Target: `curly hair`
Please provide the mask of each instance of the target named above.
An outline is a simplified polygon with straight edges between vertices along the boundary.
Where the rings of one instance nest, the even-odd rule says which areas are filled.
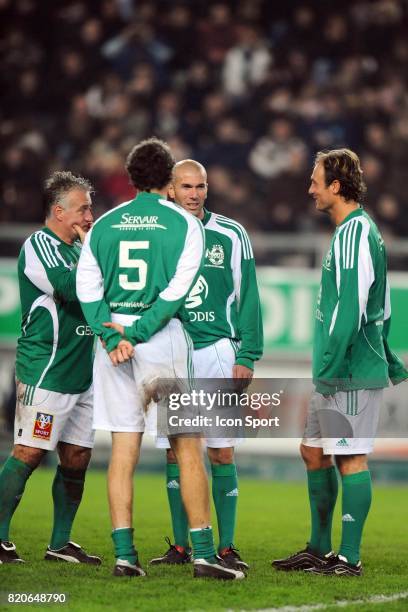
[[[171,182],[172,176],[172,172],[175,160],[168,145],[163,141],[153,137],[141,142],[132,149],[128,156],[126,163],[126,168],[133,186],[140,191],[149,191],[152,189],[161,189]]]
[[[325,182],[327,187],[335,180],[339,180],[340,186],[339,195],[343,197],[346,201],[352,201],[361,202],[366,192],[366,186],[363,179],[363,172],[361,168],[359,157],[352,151],[346,148],[323,151],[318,152],[315,158],[315,164],[322,163],[325,171]]]
[[[58,202],[61,202],[65,195],[70,191],[74,189],[81,189],[86,192],[93,193],[94,189],[91,183],[86,179],[69,171],[56,171],[44,182],[43,201],[43,209],[46,217],[49,217],[51,211],[51,207]]]

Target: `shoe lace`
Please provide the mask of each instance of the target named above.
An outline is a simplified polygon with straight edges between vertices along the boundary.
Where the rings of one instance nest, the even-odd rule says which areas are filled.
[[[179,555],[183,555],[182,554],[175,544],[172,544],[170,538],[166,536],[165,539],[166,542],[169,547],[165,554],[169,554],[169,553],[174,551],[175,552]],[[187,554],[187,550],[185,549],[186,554]]]
[[[165,539],[166,542],[169,547],[169,548],[166,554],[171,551],[173,550],[177,550],[175,545],[171,543],[170,537],[166,536]]]
[[[230,555],[234,556],[236,559],[241,560],[241,558],[239,554],[239,549],[235,548],[232,543],[230,546],[222,556],[223,557]]]

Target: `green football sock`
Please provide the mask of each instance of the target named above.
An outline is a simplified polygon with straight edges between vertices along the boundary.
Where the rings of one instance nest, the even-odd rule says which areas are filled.
[[[138,554],[134,546],[133,539],[133,535],[134,531],[133,528],[128,527],[122,528],[114,529],[111,535],[114,543],[115,555],[116,559],[120,559],[130,561],[128,562],[134,565],[138,559]]]
[[[198,529],[190,529],[190,534],[192,545],[194,559],[205,559],[213,564],[217,562],[213,536],[213,532],[211,527],[206,528]]]
[[[219,537],[219,551],[233,545],[235,528],[238,496],[238,483],[236,465],[232,464],[217,465],[211,464],[212,480],[212,493],[217,516]]]
[[[57,550],[65,546],[69,542],[73,522],[82,497],[85,479],[85,470],[71,470],[58,465],[52,487],[52,493],[54,505],[54,520],[50,546],[51,550]]]
[[[372,496],[372,492],[370,472],[367,470],[358,473],[342,476],[343,487],[342,504],[342,535],[339,555],[346,557],[349,563],[356,564],[360,559],[360,546],[364,524],[370,508]]]
[[[168,463],[166,467],[167,487],[167,492],[171,515],[174,538],[176,545],[184,548],[188,548],[188,521],[186,512],[182,500],[180,489],[180,473],[178,464]]]
[[[10,456],[6,461],[0,473],[0,540],[9,541],[9,530],[12,517],[19,503],[25,488],[26,483],[33,471],[33,468],[27,464],[12,456]]]
[[[309,544],[310,548],[322,555],[326,554],[332,550],[331,535],[333,514],[336,502],[338,490],[338,482],[335,467],[330,467],[317,470],[307,471],[309,496],[311,515],[311,534]]]

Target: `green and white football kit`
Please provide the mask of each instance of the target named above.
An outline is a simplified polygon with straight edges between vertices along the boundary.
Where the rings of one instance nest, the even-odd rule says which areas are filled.
[[[47,450],[54,450],[59,440],[85,447],[93,447],[92,414],[92,371],[93,333],[87,325],[76,295],[76,269],[81,247],[80,243],[68,244],[61,240],[49,228],[45,227],[30,236],[24,243],[19,256],[18,271],[22,312],[22,331],[18,341],[16,358],[17,402],[15,425],[15,443]]]
[[[187,297],[186,304],[189,320],[186,326],[194,344],[193,360],[195,380],[207,391],[217,392],[220,387],[220,379],[233,379],[233,368],[236,363],[252,369],[254,361],[261,357],[263,346],[262,320],[253,254],[249,239],[243,227],[235,221],[204,209],[203,225],[205,234],[205,252],[204,265],[200,275]],[[217,519],[219,539],[218,550],[227,567],[242,569],[248,567],[234,548],[235,527],[239,492],[237,469],[232,455],[229,463],[211,463],[212,493]],[[166,470],[167,490],[175,544],[165,555],[153,559],[150,563],[185,563],[188,559],[189,534],[187,518],[180,493],[180,470],[176,463],[167,463]],[[235,432],[217,430],[204,431],[207,446],[212,449],[233,448],[243,440]],[[158,448],[170,448],[169,440],[160,436],[155,442]],[[229,416],[234,416],[235,407],[228,407]]]
[[[365,454],[372,451],[379,415],[383,388],[388,386],[388,380],[399,382],[408,376],[408,372],[399,358],[389,348],[387,339],[390,323],[391,310],[387,277],[387,263],[384,242],[375,224],[363,209],[359,208],[348,215],[336,229],[327,255],[323,263],[321,283],[316,310],[313,361],[313,377],[317,392],[312,398],[303,443],[308,446],[322,447],[325,454]],[[336,427],[341,429],[348,424],[354,436],[336,435]]]
[[[108,430],[142,432],[145,428],[145,406],[154,394],[155,383],[159,378],[187,379],[191,376],[190,340],[184,330],[181,320],[186,318],[183,305],[202,265],[204,237],[201,223],[177,205],[167,201],[156,194],[141,191],[133,201],[126,202],[105,214],[94,224],[85,241],[78,267],[77,290],[89,326],[106,344],[106,352],[98,343],[94,367],[95,406],[94,417],[95,428]],[[136,346],[134,359],[115,368],[110,362],[107,353],[114,349],[121,338],[116,331],[103,327],[102,323],[111,320],[125,326],[126,338]]]
[[[233,365],[238,364],[252,369],[254,362],[261,357],[263,349],[263,336],[262,319],[253,253],[249,238],[243,226],[228,218],[204,209],[204,217],[202,221],[205,233],[205,257],[202,272],[187,297],[186,306],[189,317],[186,328],[194,344],[193,364],[195,379],[233,379]],[[206,445],[216,448],[227,448],[235,446],[239,440],[235,438],[209,438]],[[169,448],[169,442],[161,437],[157,442],[158,447]]]

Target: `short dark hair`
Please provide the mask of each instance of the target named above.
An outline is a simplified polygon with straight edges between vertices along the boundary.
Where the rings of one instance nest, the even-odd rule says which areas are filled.
[[[322,151],[318,152],[315,158],[315,164],[322,163],[325,171],[325,182],[328,187],[334,180],[338,180],[340,184],[340,189],[339,194],[347,201],[352,201],[361,202],[367,189],[364,180],[359,158],[356,153],[346,148],[327,151]]]
[[[43,196],[43,208],[46,217],[49,217],[51,211],[51,207],[63,198],[67,193],[73,189],[81,189],[87,192],[93,193],[94,190],[92,184],[86,179],[69,171],[55,171],[45,182]]]
[[[171,182],[172,176],[172,172],[175,160],[168,145],[163,141],[153,137],[141,142],[132,149],[127,158],[126,165],[127,172],[134,187],[140,191],[149,191],[152,189],[161,189]]]

